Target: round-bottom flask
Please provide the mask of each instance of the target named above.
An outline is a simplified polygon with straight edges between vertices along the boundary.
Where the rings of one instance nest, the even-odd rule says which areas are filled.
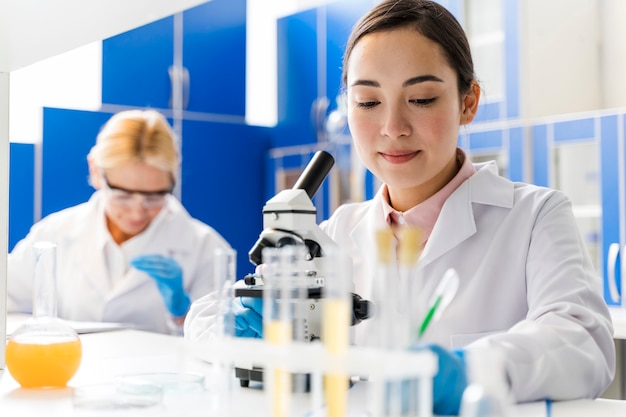
[[[67,324],[56,317],[56,244],[48,242],[38,242],[33,245],[35,258],[33,308],[33,317],[23,324],[11,334],[6,346],[5,355],[6,365],[11,376],[24,388],[56,388],[65,387],[78,370],[82,357],[82,345],[78,334]]]

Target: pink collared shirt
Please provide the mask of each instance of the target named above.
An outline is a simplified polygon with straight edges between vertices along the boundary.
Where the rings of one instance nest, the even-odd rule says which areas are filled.
[[[441,210],[445,202],[452,193],[466,180],[473,175],[476,171],[472,163],[461,148],[457,148],[457,157],[463,163],[455,177],[440,190],[428,199],[406,211],[404,213],[396,210],[389,205],[389,196],[386,183],[383,185],[382,192],[383,209],[386,221],[390,226],[405,225],[415,227],[421,230],[422,234],[422,247],[424,246],[430,235]]]

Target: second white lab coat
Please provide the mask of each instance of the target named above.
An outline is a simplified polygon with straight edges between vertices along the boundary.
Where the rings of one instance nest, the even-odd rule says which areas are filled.
[[[460,278],[460,286],[456,297],[438,321],[428,329],[422,341],[438,343],[448,348],[491,346],[503,349],[506,354],[506,367],[516,401],[527,401],[549,398],[556,400],[599,396],[612,380],[615,368],[615,356],[610,315],[602,297],[601,280],[592,265],[586,248],[579,234],[569,201],[562,192],[526,184],[514,183],[498,175],[495,163],[475,164],[477,172],[460,186],[446,201],[421,256],[420,265],[423,290],[414,302],[424,310],[434,289],[448,268],[455,268]],[[342,205],[323,226],[324,230],[353,257],[355,292],[370,300],[373,281],[379,280],[374,232],[386,227],[380,191],[372,201]],[[368,322],[364,321],[355,327],[357,344],[368,338]]]
[[[58,316],[68,320],[118,322],[131,324],[140,329],[165,333],[172,333],[172,323],[162,298],[154,282],[148,275],[129,266],[122,277],[111,277],[107,267],[105,245],[112,242],[106,226],[101,192],[95,192],[88,202],[51,214],[33,225],[28,235],[18,243],[8,257],[8,312],[31,312],[32,306],[34,257],[31,244],[39,240],[54,241],[57,245],[57,262]],[[212,291],[212,283],[214,251],[219,248],[228,250],[231,246],[213,228],[191,217],[176,198],[168,196],[167,203],[145,231],[123,244],[128,246],[129,258],[144,254],[160,254],[173,257],[183,268],[183,285],[192,301]]]

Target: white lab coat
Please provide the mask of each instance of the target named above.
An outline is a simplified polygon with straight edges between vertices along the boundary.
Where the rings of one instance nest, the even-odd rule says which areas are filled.
[[[122,277],[110,276],[107,266],[105,245],[115,244],[106,229],[102,194],[97,190],[87,202],[52,214],[33,225],[28,235],[18,243],[8,257],[8,312],[30,312],[32,308],[34,258],[31,245],[36,241],[45,240],[57,242],[57,259],[58,317],[69,320],[118,322],[131,324],[140,329],[165,333],[173,332],[172,322],[161,296],[153,280],[146,274],[128,266]],[[160,254],[173,257],[183,268],[183,284],[192,301],[212,290],[213,259],[215,248],[229,249],[230,245],[213,228],[191,217],[176,198],[169,196],[166,205],[145,231],[124,243],[129,259],[139,254]]]
[[[528,401],[546,398],[557,400],[599,396],[612,380],[615,368],[615,356],[610,315],[602,297],[601,280],[592,265],[586,248],[578,232],[569,199],[561,192],[526,184],[514,183],[498,175],[494,162],[475,165],[477,172],[460,186],[444,204],[420,260],[423,288],[415,302],[424,307],[438,282],[448,268],[455,268],[460,278],[460,287],[455,298],[438,321],[430,327],[424,336],[423,343],[434,342],[449,348],[495,346],[506,351],[506,366],[513,394],[517,401]],[[355,293],[371,300],[370,286],[377,277],[375,231],[385,226],[380,192],[370,201],[340,206],[322,229],[351,254],[354,266]],[[357,344],[367,338],[368,327],[366,320],[355,327]]]

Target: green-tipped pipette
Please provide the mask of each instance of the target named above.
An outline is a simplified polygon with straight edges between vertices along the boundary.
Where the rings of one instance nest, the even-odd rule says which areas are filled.
[[[454,269],[450,268],[445,273],[441,281],[435,290],[429,302],[429,308],[418,330],[418,340],[420,340],[431,323],[439,319],[444,311],[455,296],[459,286],[459,277],[457,273]]]

